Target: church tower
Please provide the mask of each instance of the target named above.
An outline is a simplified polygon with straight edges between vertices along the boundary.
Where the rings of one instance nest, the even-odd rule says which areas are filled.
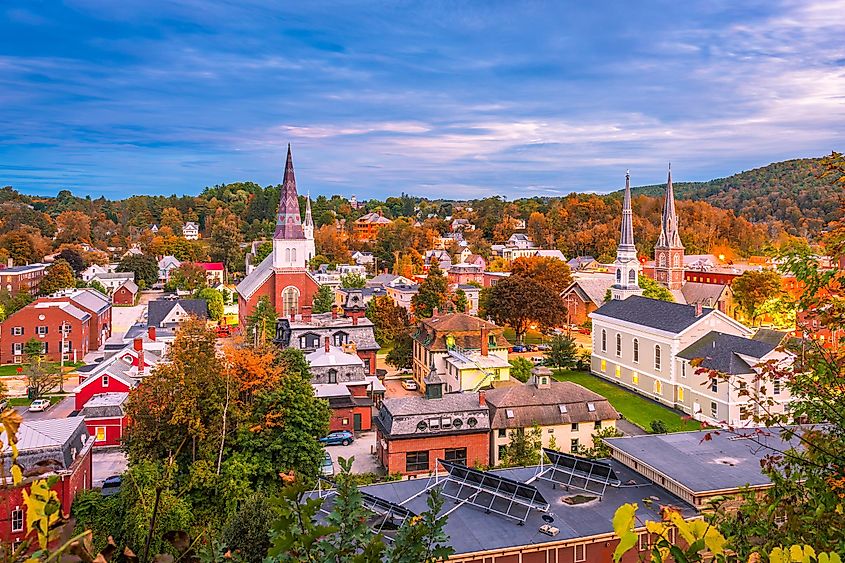
[[[611,293],[612,299],[625,299],[632,295],[641,295],[642,291],[638,284],[639,266],[633,234],[633,222],[630,187],[630,174],[626,170],[626,180],[623,201],[622,219],[620,233],[620,240],[617,250],[617,256],[614,263],[616,267],[616,277],[615,282],[611,287]]]
[[[273,268],[278,269],[290,269],[305,270],[309,260],[315,256],[315,247],[313,237],[313,222],[310,216],[310,200],[307,209],[305,227],[301,219],[297,190],[290,145],[288,145],[287,157],[277,214],[277,220],[273,240]]]
[[[666,193],[662,215],[661,230],[655,249],[655,280],[670,290],[676,290],[681,289],[684,283],[684,248],[679,236],[670,165],[668,175]]]

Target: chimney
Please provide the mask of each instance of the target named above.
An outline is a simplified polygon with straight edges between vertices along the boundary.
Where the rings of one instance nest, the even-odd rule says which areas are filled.
[[[141,337],[135,337],[133,341],[133,347],[136,352],[142,352],[143,350],[143,341]]]
[[[333,319],[337,319],[338,317],[338,309],[337,305],[333,304],[331,308],[331,318]]]
[[[312,307],[310,306],[303,306],[302,309],[301,320],[306,323],[310,323],[311,322],[312,314]]]
[[[480,348],[482,356],[488,356],[489,352],[489,335],[488,337],[489,330],[486,326],[482,326],[481,331],[481,339]]]
[[[330,337],[326,336],[324,339],[324,348],[327,353],[330,351]]]
[[[348,315],[351,320],[353,326],[357,326],[358,324],[359,314],[355,313],[357,314],[349,315]]]
[[[148,329],[148,338],[153,341],[157,340],[156,339],[156,327],[154,326],[149,326]]]
[[[479,391],[479,406],[485,407],[487,405],[485,391],[481,390],[483,391]]]
[[[700,317],[703,313],[702,304],[701,302],[697,302],[695,305],[695,315],[696,317]]]

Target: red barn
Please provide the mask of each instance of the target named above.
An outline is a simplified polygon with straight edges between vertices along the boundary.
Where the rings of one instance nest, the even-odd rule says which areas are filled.
[[[94,447],[119,446],[128,423],[124,411],[124,404],[129,396],[129,392],[109,392],[95,395],[86,402],[80,414],[84,419],[88,431],[95,439]]]
[[[128,280],[121,285],[120,287],[116,289],[112,295],[112,300],[115,305],[134,305],[139,289],[136,283],[132,280]]]

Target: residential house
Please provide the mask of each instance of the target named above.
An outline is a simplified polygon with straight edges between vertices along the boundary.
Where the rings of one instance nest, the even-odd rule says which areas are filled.
[[[567,313],[566,324],[582,326],[589,318],[589,314],[603,305],[610,289],[615,280],[613,274],[593,274],[586,276],[577,276],[573,281],[560,295],[565,304]]]
[[[497,465],[502,462],[507,447],[514,432],[530,432],[535,426],[540,429],[542,446],[559,451],[577,453],[593,447],[593,434],[609,428],[615,428],[619,415],[605,398],[574,383],[554,381],[549,368],[535,368],[533,376],[528,383],[484,391],[491,418],[490,465]]]
[[[367,272],[365,266],[356,264],[337,264],[336,271],[341,275],[355,274],[361,276],[366,277]]]
[[[460,247],[459,253],[458,251],[457,256],[459,263],[465,263],[469,257],[473,255],[472,251],[470,250],[468,246]]]
[[[35,263],[30,265],[20,266],[8,266],[0,270],[0,287],[9,293],[13,296],[19,293],[27,293],[33,296],[37,295],[40,283],[46,273],[47,264],[43,263]]]
[[[76,306],[91,315],[88,332],[89,336],[89,350],[98,350],[111,336],[112,307],[108,297],[93,288],[82,288],[74,290],[67,290],[51,295],[49,299],[61,301],[67,299]]]
[[[378,407],[384,395],[385,387],[377,377],[369,374],[364,362],[355,352],[354,345],[348,344],[344,347],[331,345],[331,338],[327,336],[324,340],[324,346],[306,355],[316,396],[327,400],[332,411],[330,422],[330,431],[346,430],[356,432],[372,430],[373,406]]]
[[[134,305],[139,291],[138,285],[132,280],[128,280],[122,284],[119,288],[116,289],[112,295],[112,302],[116,305]]]
[[[183,236],[186,240],[199,240],[199,226],[194,222],[189,221],[184,224],[182,228],[182,232]]]
[[[561,261],[566,263],[566,259],[564,255],[560,250],[554,249],[537,249],[533,256],[537,257],[546,258],[553,258]]]
[[[169,283],[172,272],[181,266],[181,262],[173,256],[167,255],[161,258],[158,262],[158,281],[163,284]]]
[[[420,475],[433,473],[439,460],[475,467],[489,465],[489,436],[490,428],[489,415],[483,397],[476,393],[452,393],[434,399],[410,397],[384,399],[375,420],[376,432],[376,455],[379,462],[389,474]]]
[[[208,320],[207,301],[200,299],[176,299],[169,298],[149,301],[147,311],[147,326],[155,329],[164,336],[174,335],[180,324],[190,317],[195,317],[202,320]]]
[[[444,272],[448,271],[452,265],[452,258],[446,250],[438,250],[435,249],[431,250],[426,250],[424,257],[424,268],[426,272],[435,264]]]
[[[346,288],[335,288],[335,302],[338,307],[342,307],[344,303],[348,300],[350,292],[360,292],[365,307],[373,299],[379,297],[388,296],[388,292],[383,287],[378,286],[374,287],[366,287],[358,289]]]
[[[371,242],[375,240],[380,229],[392,223],[392,221],[384,217],[380,209],[376,212],[371,212],[362,216],[355,221],[353,227],[353,233],[356,239],[360,242]]]
[[[596,271],[601,269],[601,264],[592,256],[579,256],[571,259],[567,262],[572,272],[587,271]]]
[[[468,219],[462,218],[452,219],[450,226],[451,231],[454,232],[470,231],[475,230],[475,225],[471,223]]]
[[[88,282],[92,280],[96,275],[101,274],[115,272],[117,268],[118,264],[108,264],[104,265],[92,264],[80,272],[80,277],[83,281]]]
[[[419,285],[412,283],[407,285],[389,285],[385,286],[386,293],[393,301],[395,305],[405,308],[407,311],[412,312],[412,300],[419,290]]]
[[[352,260],[358,265],[362,266],[366,266],[373,265],[375,261],[375,256],[370,252],[355,251],[352,255]]]
[[[482,286],[484,278],[484,272],[482,267],[474,264],[458,263],[451,266],[447,271],[447,276],[450,284],[463,284],[476,283]]]
[[[487,263],[485,259],[481,255],[475,254],[470,254],[467,258],[463,260],[463,263],[471,264],[479,266],[482,270],[486,270]]]
[[[225,265],[221,262],[201,262],[196,263],[206,271],[207,285],[213,287],[225,283]]]
[[[135,274],[132,272],[106,272],[104,273],[95,274],[91,279],[91,281],[97,281],[105,288],[109,295],[111,295],[121,286],[128,281],[134,281]]]
[[[715,308],[731,317],[736,317],[736,308],[733,296],[733,291],[729,285],[719,284],[713,284],[685,281],[680,290],[672,292],[678,302],[690,305],[695,305],[699,304],[704,307]],[[680,299],[675,294],[680,291]]]
[[[476,285],[466,284],[460,284],[455,287],[455,291],[459,290],[464,292],[468,302],[468,308],[466,312],[471,315],[478,315],[479,300],[481,288]]]
[[[386,273],[382,273],[366,281],[366,286],[371,287],[380,286],[385,287],[403,285],[413,285],[414,281],[406,277],[398,275]]]
[[[36,339],[42,344],[42,354],[50,361],[58,362],[63,358],[69,361],[77,361],[89,352],[92,315],[79,307],[70,299],[41,298],[17,311],[0,323],[0,364],[21,363],[25,362],[24,347],[29,340]]]
[[[444,384],[445,392],[462,391],[472,391],[510,381],[510,366],[508,359],[509,342],[503,336],[503,329],[490,322],[462,313],[440,314],[422,320],[413,336],[413,377],[424,390],[428,384]]]
[[[533,242],[526,234],[522,233],[513,233],[505,245],[508,246],[519,249],[528,249],[536,247]]]
[[[496,285],[499,281],[510,276],[510,272],[496,272],[484,271],[483,276],[483,288],[492,287]]]
[[[4,515],[0,524],[0,540],[7,546],[16,546],[26,538],[33,535],[27,531],[28,507],[23,494],[31,494],[30,486],[37,479],[54,479],[51,489],[56,493],[62,517],[66,519],[70,517],[71,507],[77,494],[92,487],[92,448],[94,440],[88,433],[82,417],[67,417],[48,419],[23,421],[17,430],[17,458],[15,462],[23,471],[23,482],[14,485],[9,477],[5,477],[6,482],[0,493],[0,508]],[[7,437],[4,432],[0,440],[3,450],[4,475],[8,475],[12,462],[12,453],[8,445]]]

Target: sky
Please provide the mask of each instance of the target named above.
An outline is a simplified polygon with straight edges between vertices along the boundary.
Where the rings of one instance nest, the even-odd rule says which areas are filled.
[[[197,194],[206,186],[236,181],[281,183],[286,146],[291,142],[300,192],[382,199],[403,193],[432,198],[517,197],[619,189],[629,168],[634,186],[663,182],[671,160],[674,181],[713,179],[789,158],[820,156],[845,147],[845,0],[663,2],[491,1],[320,1],[6,0],[0,4],[0,185],[11,185],[25,193],[50,195],[67,188],[76,194],[120,198],[136,194]]]

